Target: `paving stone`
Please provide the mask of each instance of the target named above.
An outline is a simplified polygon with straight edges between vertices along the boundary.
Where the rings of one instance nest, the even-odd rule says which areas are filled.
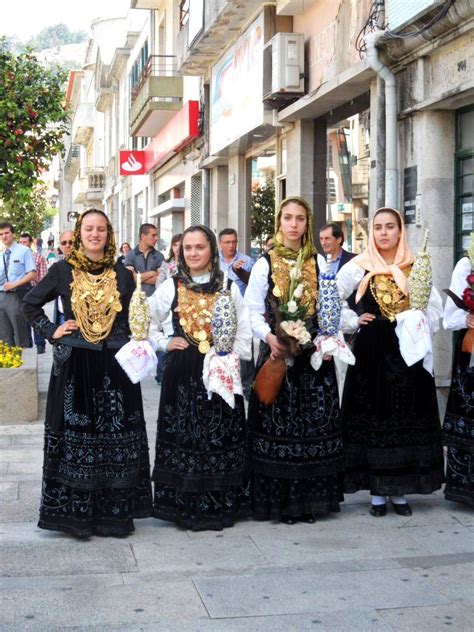
[[[435,567],[418,571],[415,571],[418,577],[425,579],[434,587],[454,603],[460,602],[471,606],[473,616],[474,614],[474,562],[468,562],[442,567]]]
[[[411,607],[448,604],[449,600],[432,587],[428,581],[421,579],[410,570],[389,569],[382,571],[354,572],[349,579],[347,574],[329,574],[323,577],[308,573],[276,575],[220,577],[195,579],[194,582],[209,613],[212,618],[321,612],[325,613],[341,610],[365,610],[369,609]]]
[[[399,556],[401,552],[416,556],[424,556],[429,552],[420,544],[415,543],[411,537],[401,530],[391,530],[389,537],[387,532],[381,533],[372,532],[369,539],[367,533],[362,531],[342,532],[338,530],[328,530],[323,532],[315,528],[310,535],[295,535],[288,531],[276,541],[273,537],[252,535],[253,541],[269,562],[274,562],[278,560],[289,560],[291,564],[312,560],[316,562],[327,561],[338,561],[356,559],[385,559]]]
[[[26,461],[35,462],[39,462],[42,460],[43,454],[42,446],[34,449],[32,446],[25,447],[19,446],[11,446],[6,448],[2,449],[2,458],[6,461],[11,463],[14,462],[22,462]]]
[[[73,590],[83,587],[86,584],[89,589],[100,586],[109,586],[125,585],[123,573],[108,573],[104,574],[96,573],[98,574],[78,575],[71,575],[19,577],[0,577],[0,590],[2,594],[8,591],[20,591],[35,590],[40,586],[45,593],[49,591],[54,593]]]
[[[472,608],[458,605],[445,605],[441,606],[436,606],[413,608],[404,608],[383,610],[379,610],[378,614],[383,621],[389,625],[391,629],[401,632],[448,632],[450,629],[462,632],[467,632],[472,630]]]
[[[4,548],[2,554],[2,568],[1,573],[2,577],[78,574],[85,575],[99,573],[133,572],[138,570],[130,545],[126,542],[110,542],[99,539],[84,542],[65,535],[61,540],[44,538],[42,542],[30,544],[12,545]]]
[[[241,572],[246,569],[251,569],[259,564],[263,564],[267,561],[250,538],[237,538],[227,541],[216,540],[212,541],[184,541],[172,547],[160,543],[158,539],[156,543],[143,542],[133,543],[133,549],[138,566],[141,572],[154,571],[178,571],[187,573],[200,572],[214,569],[218,572],[228,570],[237,570]]]
[[[42,476],[42,462],[15,461],[8,464],[8,469],[4,480],[13,479],[20,481],[25,480],[41,480]]]
[[[379,632],[388,632],[393,629],[383,622],[381,617],[376,611],[366,611],[362,612],[337,612],[330,615],[318,613],[303,615],[248,617],[237,619],[227,619],[180,622],[179,627],[179,632],[247,632],[257,630],[261,632],[288,632],[292,631],[303,632],[309,631],[326,632],[333,632],[337,630],[349,630],[356,632],[374,631]],[[176,622],[162,619],[156,622],[137,626],[113,626],[107,628],[107,632],[169,632],[176,632]],[[99,628],[95,627],[79,627],[67,628],[67,632],[98,632]],[[66,632],[66,628],[64,628],[57,632]]]
[[[17,482],[0,482],[0,501],[9,501],[18,499],[18,486],[19,486]]]
[[[35,589],[10,591],[2,596],[2,605],[0,617],[0,629],[25,631],[30,630],[49,631],[62,627],[66,629],[85,621],[89,626],[97,626],[103,631],[110,625],[120,625],[126,629],[135,624],[139,630],[139,624],[160,621],[163,617],[175,621],[174,631],[179,630],[180,621],[206,619],[208,615],[194,587],[192,582],[174,582],[151,585],[143,585],[139,593],[134,586],[112,585],[98,585],[88,586],[86,577],[83,585],[73,589],[44,591],[39,585]]]
[[[417,543],[430,553],[435,555],[440,554],[470,552],[474,552],[474,539],[471,532],[464,526],[460,524],[453,526],[449,525],[441,526],[438,525],[432,528],[426,527],[415,527],[403,529]]]

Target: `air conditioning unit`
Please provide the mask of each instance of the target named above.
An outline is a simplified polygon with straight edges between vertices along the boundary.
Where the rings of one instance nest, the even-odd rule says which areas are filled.
[[[445,0],[386,0],[386,19],[388,28],[393,31],[396,31],[403,28],[417,19],[429,11],[445,4]]]
[[[264,51],[264,78],[263,101],[268,102],[277,102],[293,100],[305,94],[304,51],[304,34],[298,33],[277,33],[266,45]]]
[[[272,39],[272,93],[288,92],[300,94],[304,94],[304,35],[291,33],[277,33]]]

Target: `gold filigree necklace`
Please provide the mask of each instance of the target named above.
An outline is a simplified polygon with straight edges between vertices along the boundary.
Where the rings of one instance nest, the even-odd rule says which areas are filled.
[[[117,313],[121,311],[120,294],[117,288],[116,273],[113,268],[107,268],[102,273],[95,275],[82,270],[72,269],[73,280],[71,284],[71,304],[75,319],[83,336],[88,342],[95,343],[105,339],[110,333]]]
[[[382,275],[375,275],[370,281],[370,290],[380,309],[382,315],[391,321],[395,320],[397,314],[409,308],[409,299],[397,285],[392,276],[380,274]],[[409,276],[410,268],[403,269],[405,276]]]
[[[181,281],[178,285],[178,304],[176,310],[180,315],[179,323],[184,333],[186,338],[191,344],[195,345],[202,354],[206,354],[210,349],[212,342],[211,321],[215,303],[217,297],[217,293],[213,293],[195,292],[187,288]]]

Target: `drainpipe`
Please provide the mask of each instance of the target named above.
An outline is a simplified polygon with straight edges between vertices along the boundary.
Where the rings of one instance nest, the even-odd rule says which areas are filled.
[[[377,31],[366,36],[365,40],[367,48],[367,60],[369,65],[385,83],[385,119],[386,123],[385,136],[385,145],[386,149],[385,156],[385,205],[399,210],[399,188],[398,155],[397,114],[397,105],[396,82],[395,76],[388,67],[381,62],[378,56],[377,43],[384,34],[384,31]]]

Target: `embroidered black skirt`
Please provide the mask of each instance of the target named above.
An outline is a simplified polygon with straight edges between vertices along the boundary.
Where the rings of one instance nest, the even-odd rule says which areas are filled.
[[[343,465],[342,436],[337,385],[333,361],[325,361],[317,372],[310,366],[310,352],[296,358],[293,366],[288,369],[276,402],[271,405],[262,404],[252,391],[249,407],[249,424],[252,479],[252,501],[254,517],[258,520],[278,520],[285,516],[297,518],[305,514],[321,515],[339,511],[339,502],[343,500],[340,482]],[[257,367],[257,372],[269,355],[269,346],[262,342]]]
[[[474,508],[474,367],[469,367],[470,354],[461,352],[462,340],[466,330],[457,333],[451,385],[443,427],[443,438],[448,450],[445,493],[446,499],[465,503]]]
[[[219,530],[233,525],[236,520],[250,515],[250,501],[246,423],[243,398],[237,395],[235,409],[230,408],[217,394],[209,399],[202,380],[203,356],[193,344],[185,350],[168,352],[162,383],[158,420],[155,461],[153,474],[154,488],[154,506],[153,515],[158,518],[171,521],[184,528],[195,530]]]
[[[44,466],[39,528],[68,532],[80,537],[95,535],[124,537],[134,530],[133,519],[150,516],[152,500],[148,448],[140,386],[132,384],[114,358],[116,351],[105,348],[101,351],[73,348],[60,344],[54,346],[54,362],[49,386],[45,422]]]
[[[394,324],[378,315],[376,320],[361,327],[356,337],[353,350],[356,360],[355,365],[348,368],[345,384],[342,407],[345,461],[344,491],[350,493],[364,489],[375,495],[390,495],[397,496],[410,493],[429,494],[440,487],[444,480],[444,464],[441,440],[441,430],[434,379],[424,368],[421,361],[408,368],[401,355]]]

